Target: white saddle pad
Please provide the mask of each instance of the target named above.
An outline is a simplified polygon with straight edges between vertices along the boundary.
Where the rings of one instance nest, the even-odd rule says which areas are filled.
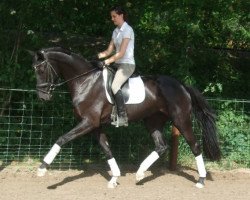
[[[127,104],[137,104],[143,102],[145,98],[145,89],[144,84],[140,76],[133,78],[129,78],[129,88],[128,92],[129,94],[129,98],[127,102],[124,103]],[[107,79],[108,73],[106,68],[103,69],[103,75],[105,88],[105,92],[108,100],[112,105],[114,103],[111,98],[108,92],[106,86],[107,88]]]

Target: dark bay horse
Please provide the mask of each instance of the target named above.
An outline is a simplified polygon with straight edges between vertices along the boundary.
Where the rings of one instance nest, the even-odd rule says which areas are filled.
[[[108,144],[107,138],[101,129],[101,124],[106,124],[111,122],[112,104],[108,102],[105,92],[102,71],[94,66],[84,58],[68,50],[58,47],[54,47],[32,52],[33,58],[33,67],[35,71],[37,82],[37,92],[40,99],[46,100],[50,100],[52,96],[52,92],[54,88],[63,84],[67,84],[72,100],[76,116],[79,120],[79,124],[71,130],[59,138],[45,157],[41,165],[38,169],[38,176],[43,176],[63,145],[81,136],[91,132],[97,136],[99,143],[103,149],[107,158],[112,173],[112,177],[107,186],[112,188],[117,185],[117,179],[120,175],[120,170],[112,153]],[[191,113],[193,112],[202,129],[203,152],[210,160],[219,160],[221,156],[216,133],[215,117],[204,97],[196,89],[181,84],[175,79],[165,76],[152,76],[148,77],[143,77],[146,95],[143,103],[126,105],[129,122],[140,120],[144,121],[147,129],[154,140],[155,145],[155,149],[141,164],[136,174],[137,181],[144,179],[144,173],[167,149],[167,144],[165,144],[162,133],[165,124],[169,120],[177,128],[184,137],[195,157],[199,175],[199,178],[196,186],[200,188],[204,186],[204,180],[206,176],[206,172],[200,146],[195,137],[192,130],[192,126]],[[64,81],[60,83],[57,81],[60,76]]]

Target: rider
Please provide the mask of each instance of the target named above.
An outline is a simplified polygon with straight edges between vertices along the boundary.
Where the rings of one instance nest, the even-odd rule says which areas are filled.
[[[130,27],[126,21],[127,19],[126,11],[120,6],[115,6],[110,10],[111,18],[113,22],[117,27],[113,30],[112,38],[107,49],[97,55],[99,59],[109,57],[103,61],[99,62],[98,66],[102,68],[106,65],[108,65],[114,62],[117,69],[112,84],[112,90],[117,108],[118,114],[117,121],[111,123],[117,127],[120,126],[128,126],[128,120],[123,97],[121,87],[126,81],[133,73],[135,69],[134,50],[134,32],[131,26]],[[115,53],[111,56],[110,56],[113,52],[115,49]]]

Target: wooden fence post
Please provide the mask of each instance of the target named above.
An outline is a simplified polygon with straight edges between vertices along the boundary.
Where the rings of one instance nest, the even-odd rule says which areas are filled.
[[[172,126],[172,132],[171,143],[172,145],[171,146],[170,155],[169,164],[170,162],[169,166],[170,170],[176,170],[177,164],[178,153],[179,137],[180,133],[178,129],[174,126]]]

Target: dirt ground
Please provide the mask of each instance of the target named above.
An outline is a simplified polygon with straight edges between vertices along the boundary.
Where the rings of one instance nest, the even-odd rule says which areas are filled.
[[[205,188],[199,189],[195,187],[195,181],[198,177],[196,170],[191,168],[186,169],[182,168],[174,172],[164,169],[155,168],[151,171],[147,171],[145,179],[138,184],[135,183],[135,175],[136,169],[125,170],[121,169],[123,172],[122,176],[118,179],[119,184],[116,189],[107,189],[107,182],[110,178],[108,171],[101,169],[88,169],[83,171],[77,170],[68,170],[62,171],[54,170],[50,170],[45,177],[36,177],[36,170],[25,167],[7,167],[0,170],[0,200],[42,200],[46,199],[51,200],[78,200],[82,199],[95,200],[115,199],[138,200],[187,200],[191,199],[214,200],[250,200],[250,169],[240,169],[228,171],[209,171],[207,179],[205,184]]]

